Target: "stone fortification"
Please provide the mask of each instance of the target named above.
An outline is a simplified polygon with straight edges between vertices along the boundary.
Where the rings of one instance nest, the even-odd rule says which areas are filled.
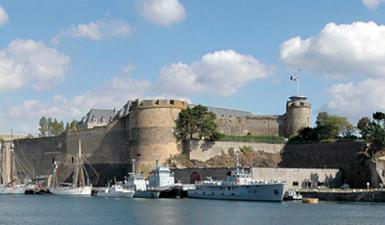
[[[52,160],[56,161],[62,169],[61,178],[69,177],[73,162],[78,150],[78,141],[81,140],[83,152],[86,158],[100,174],[100,180],[111,179],[115,176],[122,177],[130,167],[131,159],[136,159],[138,170],[148,172],[154,162],[154,151],[158,156],[161,162],[165,162],[170,156],[179,154],[183,148],[174,136],[175,122],[181,110],[190,106],[185,101],[157,99],[159,100],[142,100],[130,101],[124,106],[124,110],[117,111],[113,121],[102,127],[97,127],[74,132],[66,133],[57,137],[26,139],[15,141],[15,149],[38,175],[48,175],[52,169]],[[306,98],[302,98],[297,105],[298,99],[292,98],[288,101],[287,112],[281,116],[255,116],[248,112],[210,107],[216,113],[218,126],[223,133],[230,135],[285,136],[294,134],[304,127],[309,126],[310,104],[306,103]],[[218,150],[213,150],[213,155],[218,154]],[[100,120],[108,118],[100,117]]]
[[[310,126],[311,105],[307,102],[307,98],[303,96],[293,96],[287,101],[285,114],[281,115],[253,115],[247,112],[224,109],[220,110],[220,108],[215,108],[211,111],[216,114],[218,127],[220,132],[228,135],[241,136],[245,135],[264,136],[280,136],[289,137],[298,133],[302,129]]]
[[[306,100],[307,98],[303,96],[292,96],[288,102],[287,100],[286,109],[286,136],[289,137],[292,135],[297,134],[299,130],[300,130],[305,127],[309,127],[310,123],[311,106]]]
[[[258,136],[286,136],[286,116],[258,116],[236,117],[227,117],[223,116],[216,119],[217,125],[220,132],[228,135],[241,136],[249,135]]]
[[[180,154],[180,147],[178,150],[178,144],[174,134],[175,123],[181,110],[187,108],[188,106],[187,102],[174,100],[146,100],[140,101],[138,100],[132,103],[129,115],[128,134],[131,153],[131,158],[135,158],[138,163],[138,169],[141,170],[148,171],[154,163],[154,157],[158,157],[161,162],[165,161],[172,155]]]
[[[47,175],[52,174],[53,168],[53,161],[56,161],[58,168],[58,176],[61,181],[67,180],[71,175],[73,171],[75,158],[78,153],[78,145],[80,139],[82,146],[82,152],[87,162],[98,172],[98,178],[89,168],[89,174],[94,181],[100,184],[105,184],[109,179],[113,179],[114,176],[121,180],[126,175],[130,167],[129,163],[129,148],[125,125],[125,119],[114,122],[105,127],[95,128],[81,131],[65,133],[60,136],[28,139],[15,140],[15,152],[19,157],[30,169],[36,175]]]
[[[292,168],[296,167],[307,168],[338,168],[342,171],[343,181],[355,187],[365,187],[367,182],[369,182],[375,186],[379,185],[378,175],[374,167],[373,171],[373,164],[370,160],[366,160],[359,154],[365,147],[365,143],[360,141],[356,141],[352,142],[323,143],[313,144],[290,144],[285,146],[285,150],[282,153],[282,160],[278,167],[287,167]]]

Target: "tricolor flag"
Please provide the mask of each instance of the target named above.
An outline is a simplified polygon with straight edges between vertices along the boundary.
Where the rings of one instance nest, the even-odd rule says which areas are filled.
[[[290,80],[296,81],[297,79],[298,78],[294,76],[290,76]]]

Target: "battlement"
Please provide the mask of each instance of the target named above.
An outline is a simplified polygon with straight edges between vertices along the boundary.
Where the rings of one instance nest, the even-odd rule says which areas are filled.
[[[184,109],[188,107],[188,103],[184,101],[180,100],[166,99],[158,99],[144,100],[140,100],[138,99],[133,102],[132,103],[130,110],[142,109],[153,108],[175,108]]]

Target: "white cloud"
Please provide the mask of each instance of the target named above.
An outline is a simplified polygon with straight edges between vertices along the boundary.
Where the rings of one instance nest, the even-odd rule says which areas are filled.
[[[351,24],[344,24],[338,25],[334,23],[328,23],[322,31],[316,36],[310,38],[304,39],[300,37],[295,37],[284,42],[281,47],[280,57],[285,64],[291,67],[305,69],[330,76],[349,76],[359,74],[374,77],[385,77],[385,26],[377,24],[373,22],[356,22]]]
[[[8,16],[5,10],[0,5],[0,26],[1,26],[7,23],[9,19],[8,20]]]
[[[329,100],[321,109],[341,115],[345,115],[353,120],[357,120],[363,116],[370,116],[373,112],[380,111],[385,111],[385,91],[384,87],[385,85],[385,79],[368,79],[363,81],[355,83],[351,82],[349,83],[333,85],[328,91],[328,94],[330,98]]]
[[[8,91],[20,89],[29,83],[36,89],[40,90],[52,87],[57,82],[63,78],[68,68],[70,62],[69,58],[61,54],[57,50],[48,47],[41,43],[31,40],[16,40],[11,42],[5,50],[0,51],[0,91]]]
[[[160,72],[160,77],[158,81],[153,84],[146,80],[141,80],[135,79],[130,76],[133,66],[129,65],[123,68],[121,73],[100,86],[85,92],[84,94],[78,95],[71,97],[55,96],[50,103],[34,99],[29,99],[18,105],[10,103],[2,108],[5,108],[0,114],[0,121],[5,127],[10,126],[10,120],[14,127],[23,128],[23,132],[35,133],[37,130],[38,121],[41,116],[53,117],[63,120],[81,119],[91,108],[104,108],[109,109],[122,107],[129,100],[140,98],[147,98],[151,99],[162,98],[168,98],[181,99],[189,101],[187,96],[196,94],[207,93],[224,96],[233,94],[241,87],[247,83],[257,79],[261,79],[267,77],[271,72],[270,68],[264,65],[251,56],[240,54],[232,50],[218,51],[204,55],[200,60],[191,64],[176,63],[163,67]]]
[[[185,10],[182,4],[177,0],[138,0],[138,7],[139,11],[145,18],[154,23],[165,26],[171,25],[171,24],[182,21],[186,15]]]
[[[46,103],[33,99],[25,100],[22,104],[14,106],[8,106],[1,117],[2,120],[12,121],[20,127],[26,127],[22,132],[32,133],[36,132],[39,118],[43,116],[57,118],[61,120],[67,120],[77,119],[79,120],[92,108],[112,109],[116,107],[118,109],[124,105],[129,100],[138,98],[142,98],[151,90],[151,86],[149,82],[145,80],[136,80],[130,77],[126,67],[121,74],[113,77],[113,78],[102,85],[88,91],[83,94],[74,96],[70,98],[66,98],[62,96],[55,96],[50,103]]]
[[[184,95],[200,93],[212,93],[226,96],[234,94],[241,87],[254,80],[266,78],[271,72],[271,68],[261,63],[253,57],[248,55],[243,55],[232,50],[225,50],[221,51],[218,51],[204,55],[200,60],[191,64],[175,63],[161,68],[159,84],[158,85],[163,93],[171,93],[179,95]]]
[[[385,3],[385,0],[362,0],[362,4],[363,4],[368,8],[372,10],[376,8],[380,5],[384,3]]]
[[[0,92],[3,91],[10,91],[19,89],[24,86],[25,80],[24,82],[23,75],[23,69],[21,65],[19,64],[14,60],[7,57],[6,53],[2,52],[0,54]]]
[[[132,28],[127,22],[120,20],[114,20],[110,21],[102,20],[97,21],[86,24],[82,24],[74,25],[69,28],[62,31],[57,35],[50,41],[54,44],[58,44],[60,42],[60,38],[65,37],[79,38],[83,38],[93,40],[100,40],[108,38],[125,38],[129,36],[132,32]]]

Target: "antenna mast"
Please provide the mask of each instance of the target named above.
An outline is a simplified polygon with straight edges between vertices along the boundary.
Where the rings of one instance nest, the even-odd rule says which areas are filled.
[[[159,155],[156,149],[154,149],[153,154],[154,160],[155,158],[156,168],[160,167],[159,166]]]
[[[296,79],[297,85],[297,96],[300,96],[301,95],[300,90],[300,71],[302,70],[298,69],[297,72],[298,70]]]

